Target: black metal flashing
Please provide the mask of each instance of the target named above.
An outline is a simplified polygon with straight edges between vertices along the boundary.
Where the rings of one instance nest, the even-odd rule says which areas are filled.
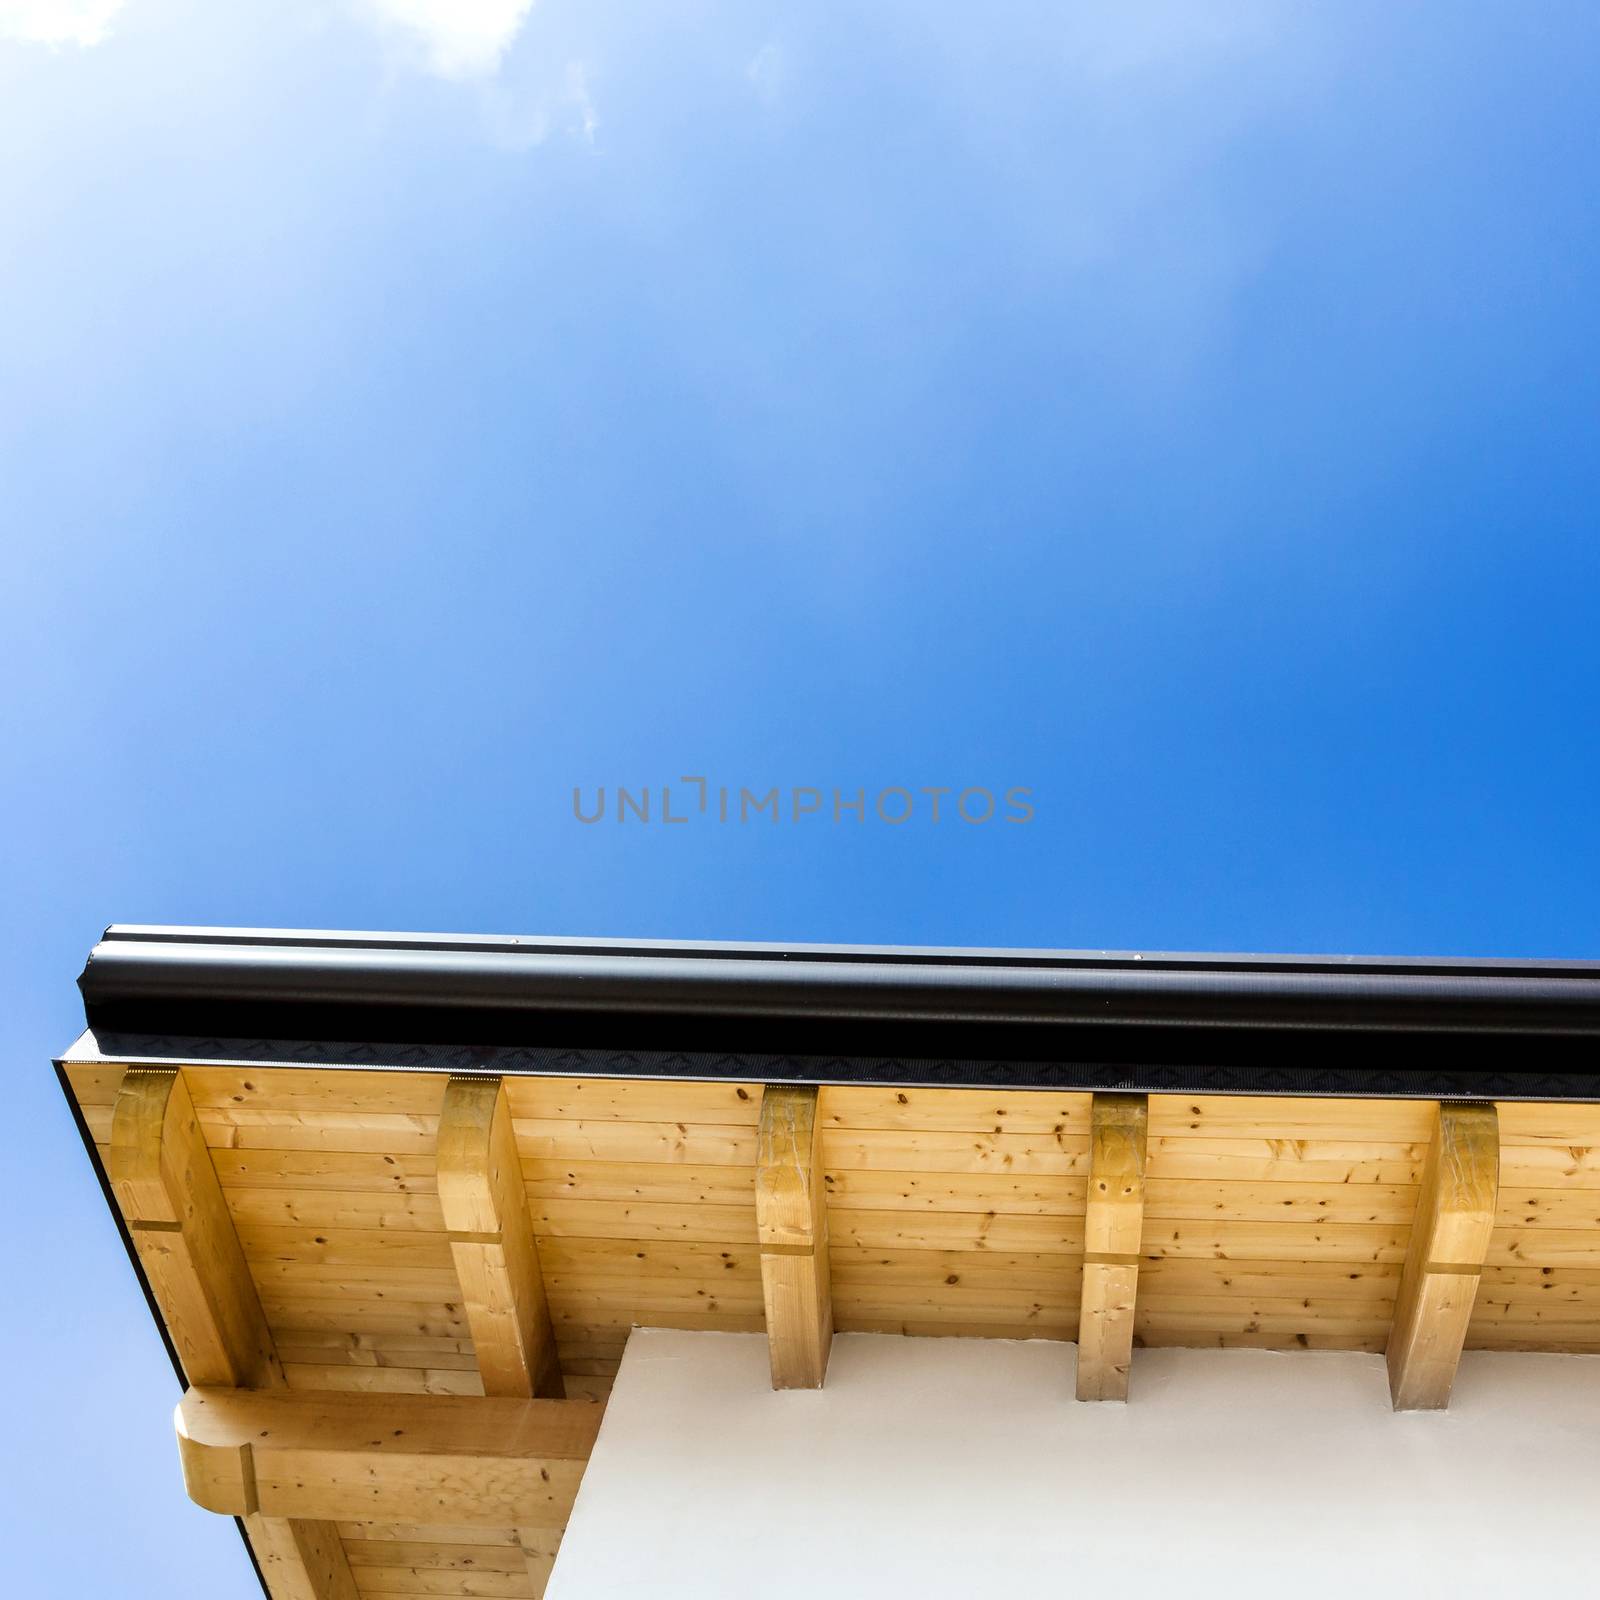
[[[99,1053],[119,1059],[181,1059],[623,1075],[1246,1092],[1600,1099],[1600,962],[1438,960],[667,942],[114,926],[94,948],[79,983]]]

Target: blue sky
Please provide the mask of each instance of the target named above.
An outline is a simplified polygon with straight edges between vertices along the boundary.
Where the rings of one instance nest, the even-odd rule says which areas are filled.
[[[0,1501],[26,1531],[7,1566],[19,1593],[251,1594],[232,1528],[184,1505],[166,1418],[172,1382],[47,1067],[82,1022],[71,979],[108,920],[987,944],[1578,956],[1600,955],[1599,683],[1600,17],[1591,4],[827,5],[254,0],[0,0],[0,842],[8,991],[0,1023],[13,1083],[11,1401]],[[669,784],[685,773],[752,788],[1031,787],[1032,823],[575,824],[572,787]]]

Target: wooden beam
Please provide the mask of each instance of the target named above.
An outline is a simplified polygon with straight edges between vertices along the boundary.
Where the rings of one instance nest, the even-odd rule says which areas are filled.
[[[184,1080],[177,1070],[130,1068],[124,1076],[114,1108],[107,1165],[110,1180],[143,1267],[189,1382],[244,1387],[280,1384],[284,1381],[258,1295],[230,1216]]]
[[[359,1600],[359,1594],[336,1523],[330,1520],[288,1519],[255,1514],[244,1516],[247,1534],[272,1600]]]
[[[1147,1132],[1147,1096],[1097,1093],[1093,1096],[1090,1163],[1085,1223],[1085,1247],[1078,1347],[1076,1391],[1079,1400],[1127,1400],[1143,1221]]]
[[[1395,1410],[1446,1408],[1470,1318],[1497,1211],[1499,1172],[1499,1128],[1494,1105],[1438,1106],[1386,1354]]]
[[[437,1149],[437,1187],[485,1394],[492,1396],[563,1398],[565,1391],[508,1103],[501,1078],[493,1076],[452,1076],[446,1088],[440,1120]]]
[[[814,1086],[770,1085],[764,1089],[760,1113],[755,1193],[764,1300],[774,1389],[822,1387],[830,1353],[833,1325],[825,1197],[819,1151],[818,1089]]]
[[[223,1195],[185,1080],[178,1070],[130,1068],[122,1077],[113,1109],[107,1164],[108,1177],[141,1264],[189,1383],[280,1389],[286,1383],[267,1321]],[[247,1536],[273,1600],[356,1600],[357,1590],[338,1531],[331,1523],[282,1521],[253,1514],[245,1519]]]
[[[221,1514],[490,1527],[559,1528],[565,1525],[604,1410],[588,1401],[206,1389],[187,1392],[174,1417],[186,1487],[195,1503]]]

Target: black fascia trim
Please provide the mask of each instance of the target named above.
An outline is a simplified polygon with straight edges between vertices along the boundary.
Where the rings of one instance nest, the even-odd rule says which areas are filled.
[[[425,1013],[485,1019],[561,1015],[570,1034],[630,1016],[712,1021],[933,1025],[1359,1030],[1600,1036],[1600,962],[1474,962],[1250,956],[875,949],[858,947],[643,944],[609,941],[445,939],[422,936],[112,927],[93,951],[79,981],[90,1026],[128,1026],[132,1017],[169,1032],[215,1031],[182,1024],[204,1007],[229,1012],[235,1034],[283,1032],[266,1024],[285,1007],[359,1015],[368,1034],[382,1012],[400,1018]],[[415,1029],[403,1025],[391,1037],[413,1037]]]

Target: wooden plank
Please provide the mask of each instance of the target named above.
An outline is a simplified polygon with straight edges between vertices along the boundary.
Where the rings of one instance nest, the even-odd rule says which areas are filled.
[[[881,1130],[827,1128],[822,1137],[822,1160],[829,1171],[996,1173],[1008,1176],[1015,1174],[1086,1174],[1089,1166],[1089,1139],[1086,1133],[1038,1133],[933,1131],[910,1129]]]
[[[1274,1350],[1340,1350],[1382,1354],[1387,1336],[1387,1319],[1363,1327],[1342,1326],[1332,1331],[1316,1325],[1241,1328],[1236,1322],[1230,1326],[1156,1325],[1144,1320],[1139,1331],[1140,1348],[1240,1348]]]
[[[830,1249],[831,1277],[836,1299],[843,1284],[872,1285],[898,1283],[935,1284],[953,1288],[971,1288],[979,1285],[1025,1290],[1036,1293],[1065,1279],[1076,1280],[1079,1264],[1076,1259],[1049,1252],[952,1251],[932,1249],[869,1250],[841,1243],[835,1236]]]
[[[1497,1223],[1504,1227],[1527,1227],[1556,1230],[1571,1229],[1600,1230],[1600,1189],[1578,1187],[1537,1189],[1521,1186],[1511,1189],[1501,1187],[1497,1205]]]
[[[1440,1409],[1447,1405],[1494,1224],[1498,1197],[1498,1124],[1494,1106],[1444,1105],[1436,1107],[1436,1121],[1387,1351],[1392,1400],[1396,1409]]]
[[[1376,1263],[1403,1263],[1410,1233],[1405,1225],[1385,1224],[1236,1220],[1224,1218],[1194,1222],[1151,1219],[1147,1209],[1142,1252],[1148,1258]]]
[[[1406,1224],[1415,1212],[1418,1192],[1416,1186],[1373,1183],[1351,1184],[1279,1182],[1260,1183],[1150,1177],[1147,1182],[1146,1216],[1153,1220],[1203,1221],[1212,1219],[1328,1223]]]
[[[532,1202],[535,1231],[542,1244],[546,1237],[566,1238],[659,1239],[754,1244],[757,1232],[754,1206],[605,1202],[547,1199]]]
[[[1501,1196],[1524,1187],[1531,1190],[1569,1188],[1593,1191],[1600,1187],[1600,1144],[1506,1143],[1503,1138],[1501,1148]]]
[[[290,1388],[317,1392],[333,1391],[383,1393],[478,1395],[484,1392],[481,1376],[476,1371],[388,1366],[369,1366],[320,1363],[293,1363],[285,1361],[285,1372]]]
[[[286,1379],[264,1312],[230,1216],[184,1076],[174,1069],[130,1069],[120,1081],[114,1108],[106,1171],[186,1377],[190,1383],[283,1388]],[[247,1537],[273,1600],[354,1600],[356,1591],[336,1529],[319,1520],[289,1521],[259,1514],[253,1504],[245,1511]]]
[[[344,1520],[337,1525],[348,1546],[353,1541],[413,1542],[431,1545],[470,1546],[481,1548],[516,1545],[516,1530],[464,1525],[404,1523]]]
[[[895,1303],[867,1303],[859,1307],[841,1305],[836,1315],[839,1332],[891,1333],[910,1338],[949,1337],[1047,1341],[1069,1343],[1076,1338],[1077,1322],[1075,1313],[1043,1310],[1022,1315],[999,1308],[978,1307],[956,1313],[947,1308],[931,1314],[928,1308]]]
[[[1042,1320],[1065,1329],[1075,1328],[1079,1311],[1076,1277],[1066,1282],[1042,1285],[1027,1290],[978,1285],[948,1287],[938,1283],[852,1283],[836,1285],[834,1293],[836,1321],[842,1326],[847,1318],[894,1316],[934,1320],[976,1321],[988,1318],[1019,1324]]]
[[[546,1279],[552,1315],[572,1313],[577,1306],[603,1309],[609,1317],[625,1315],[646,1326],[652,1314],[672,1308],[684,1313],[730,1311],[748,1312],[759,1316],[765,1303],[761,1272],[749,1269],[712,1278],[682,1278],[674,1276],[641,1274],[627,1278],[600,1277],[589,1273],[547,1272]]]
[[[1568,1267],[1600,1270],[1600,1230],[1496,1227],[1491,1236],[1485,1263],[1502,1266]]]
[[[434,1154],[335,1151],[320,1149],[261,1150],[232,1147],[212,1150],[214,1166],[223,1188],[272,1188],[433,1194],[436,1190]]]
[[[470,1568],[465,1571],[438,1570],[426,1567],[372,1566],[356,1569],[361,1596],[379,1600],[384,1597],[439,1596],[469,1597],[473,1600],[532,1600],[543,1592],[544,1574],[536,1581],[526,1569],[526,1558],[518,1550],[521,1569],[514,1573]]]
[[[477,1528],[457,1525],[344,1522],[338,1524],[362,1594],[541,1595],[563,1535],[561,1528]]]
[[[1195,1134],[1213,1138],[1326,1139],[1335,1141],[1427,1144],[1431,1130],[1431,1109],[1427,1101],[1226,1095],[1150,1095],[1149,1132],[1153,1139]]]
[[[1160,1302],[1176,1305],[1188,1298],[1218,1297],[1337,1300],[1359,1302],[1394,1302],[1400,1283],[1400,1266],[1387,1264],[1294,1261],[1253,1261],[1235,1262],[1190,1258],[1145,1259],[1141,1267],[1139,1287],[1140,1304]]]
[[[314,1114],[329,1110],[356,1110],[367,1113],[437,1116],[446,1084],[442,1074],[390,1068],[326,1068],[295,1066],[244,1066],[191,1064],[183,1068],[196,1106],[202,1110],[269,1106],[276,1111],[302,1111]]]
[[[1573,1297],[1561,1302],[1531,1303],[1525,1301],[1493,1307],[1490,1314],[1480,1319],[1475,1316],[1472,1325],[1476,1330],[1491,1327],[1503,1329],[1521,1328],[1530,1333],[1538,1328],[1581,1326],[1587,1328],[1589,1334],[1600,1336],[1600,1317],[1596,1316],[1597,1306],[1592,1298]]]
[[[1246,1294],[1224,1289],[1212,1295],[1187,1292],[1176,1294],[1141,1292],[1136,1327],[1145,1324],[1145,1315],[1178,1324],[1188,1317],[1198,1326],[1208,1326],[1213,1318],[1237,1319],[1241,1322],[1271,1320],[1282,1326],[1302,1328],[1325,1322],[1354,1322],[1388,1328],[1397,1298],[1393,1292],[1362,1296],[1285,1293]]]
[[[268,1106],[251,1105],[240,1107],[203,1107],[198,1111],[207,1142],[214,1149],[313,1150],[428,1155],[436,1145],[437,1116],[338,1110],[278,1110]]]
[[[1559,1146],[1600,1146],[1600,1104],[1519,1102],[1508,1101],[1497,1103],[1502,1145],[1553,1144]]]
[[[506,1546],[384,1540],[347,1540],[346,1546],[353,1569],[395,1567],[441,1571],[522,1573],[524,1569],[520,1550],[514,1546]]]
[[[1490,1326],[1470,1331],[1465,1348],[1526,1352],[1544,1352],[1557,1351],[1586,1354],[1600,1354],[1600,1326],[1591,1320],[1564,1326],[1543,1324],[1537,1330],[1523,1325]]]
[[[1083,1218],[986,1212],[905,1212],[882,1209],[853,1210],[829,1205],[829,1230],[836,1261],[840,1247],[879,1251],[910,1250],[1019,1253],[1048,1253],[1073,1256],[1081,1255],[1083,1247]]]
[[[1144,1209],[1148,1114],[1145,1095],[1095,1094],[1092,1107],[1092,1151],[1086,1204],[1076,1391],[1079,1400],[1123,1400],[1127,1398]]]
[[[124,1064],[113,1062],[80,1062],[68,1061],[65,1066],[67,1079],[80,1106],[86,1110],[92,1106],[113,1107],[124,1074],[128,1069]]]
[[[650,1162],[555,1161],[535,1157],[523,1159],[522,1168],[530,1200],[556,1199],[734,1205],[749,1210],[753,1204],[754,1167]]]
[[[538,1248],[532,1227],[508,1100],[501,1078],[463,1075],[450,1077],[441,1109],[437,1162],[438,1193],[486,1395],[564,1397]]]
[[[822,1387],[833,1337],[826,1207],[819,1157],[818,1091],[814,1086],[768,1085],[762,1094],[755,1188],[763,1290],[774,1389]]]
[[[1362,1340],[1360,1347],[1380,1351],[1384,1348],[1391,1322],[1389,1315],[1381,1308],[1303,1305],[1299,1300],[1290,1306],[1253,1305],[1228,1299],[1211,1305],[1184,1307],[1175,1311],[1141,1302],[1136,1313],[1136,1337],[1141,1347],[1157,1344],[1197,1347],[1215,1346],[1224,1335],[1246,1344],[1257,1339],[1256,1347],[1287,1349],[1321,1347],[1316,1341],[1337,1336]]]
[[[229,1210],[237,1226],[298,1226],[315,1229],[361,1229],[444,1233],[445,1225],[438,1195],[310,1189],[291,1190],[227,1188],[224,1193]]]
[[[505,1080],[514,1120],[555,1119],[582,1122],[609,1120],[637,1123],[675,1123],[754,1128],[759,1120],[760,1085],[715,1081],[645,1079],[528,1077],[516,1076]]]
[[[667,1278],[642,1278],[631,1282],[597,1281],[587,1276],[572,1278],[552,1273],[548,1281],[552,1315],[568,1317],[592,1310],[611,1319],[622,1317],[640,1325],[649,1325],[653,1316],[670,1309],[685,1315],[731,1313],[760,1316],[765,1302],[762,1277],[726,1278],[703,1284]]]
[[[408,1522],[434,1521],[510,1528],[564,1526],[597,1433],[603,1408],[586,1401],[436,1396],[326,1394],[191,1388],[177,1409],[177,1434],[186,1487],[194,1502],[221,1514]]]
[[[1426,1156],[1426,1144],[1264,1137],[1248,1139],[1169,1135],[1149,1140],[1148,1173],[1151,1180],[1186,1179],[1242,1181],[1252,1183],[1287,1182],[1305,1184],[1361,1184],[1416,1185]]]
[[[470,1325],[463,1309],[453,1301],[430,1304],[391,1302],[384,1298],[283,1296],[264,1291],[261,1304],[277,1337],[300,1331],[348,1332],[354,1330],[371,1333],[413,1334],[470,1342]]]
[[[757,1131],[748,1127],[671,1122],[637,1123],[605,1119],[586,1121],[518,1117],[513,1122],[518,1147],[524,1157],[561,1161],[597,1160],[622,1163],[645,1162],[751,1166],[756,1157]]]
[[[824,1178],[829,1204],[860,1210],[993,1212],[997,1214],[1083,1216],[1085,1201],[1085,1176],[1066,1177],[1059,1173],[1014,1175],[996,1172],[960,1173],[956,1172],[922,1173],[826,1168]]]
[[[276,1341],[280,1359],[285,1362],[344,1362],[362,1366],[442,1367],[471,1372],[478,1370],[470,1339],[413,1334],[348,1331],[307,1330],[281,1333]]]
[[[759,1278],[759,1250],[754,1246],[734,1246],[718,1242],[595,1238],[551,1238],[541,1246],[541,1258],[547,1272],[576,1276],[589,1275],[626,1280],[642,1275],[712,1282],[731,1276]]]
[[[461,1294],[457,1275],[448,1260],[443,1268],[381,1264],[362,1266],[329,1265],[314,1261],[251,1261],[251,1267],[258,1286],[263,1295],[365,1298],[379,1296],[389,1300],[423,1304],[456,1301]]]
[[[954,1320],[947,1316],[934,1319],[896,1312],[867,1315],[840,1311],[837,1324],[839,1331],[895,1334],[907,1337],[942,1337],[1069,1341],[1076,1335],[1076,1316],[1064,1315],[1057,1320],[1043,1317],[1025,1321],[1009,1320],[1002,1316],[984,1316],[968,1320]]]
[[[698,1332],[765,1332],[766,1320],[763,1310],[746,1311],[725,1309],[702,1302],[654,1303],[642,1309],[613,1302],[589,1300],[552,1304],[552,1316],[560,1346],[565,1350],[575,1338],[603,1331],[611,1333],[620,1348],[633,1327],[652,1327]]]
[[[1486,1265],[1481,1275],[1480,1305],[1486,1296],[1540,1298],[1555,1292],[1574,1295],[1600,1294],[1600,1269],[1575,1267]]]
[[[271,1262],[407,1269],[431,1269],[454,1272],[448,1239],[443,1232],[325,1228],[305,1224],[245,1223],[237,1226],[238,1237],[253,1268]]]
[[[823,1088],[820,1103],[824,1127],[829,1130],[895,1129],[927,1131],[1051,1134],[1068,1134],[1087,1141],[1090,1128],[1090,1097],[1088,1093],[1046,1091],[951,1088],[898,1088],[861,1085]]]

